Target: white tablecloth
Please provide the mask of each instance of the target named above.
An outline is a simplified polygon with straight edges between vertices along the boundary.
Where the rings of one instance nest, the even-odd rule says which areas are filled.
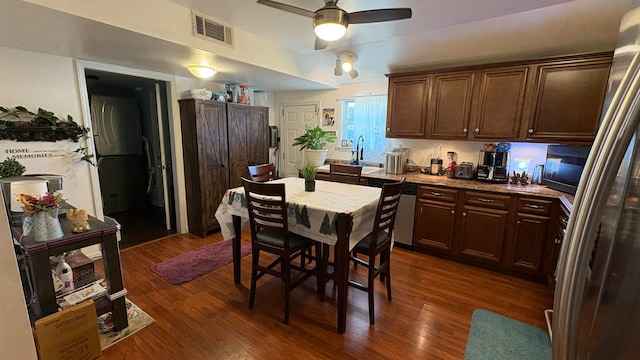
[[[353,226],[350,238],[349,250],[372,230],[377,206],[381,192],[381,188],[376,188],[363,186],[316,180],[316,191],[307,193],[304,189],[304,179],[291,177],[272,181],[276,183],[284,183],[288,209],[289,231],[299,234],[330,245],[335,245],[337,238],[335,222],[339,213],[347,213],[353,216]],[[233,228],[232,215],[242,216],[242,228],[248,226],[248,211],[243,186],[227,190],[215,214],[216,218],[219,222],[224,239],[230,239],[236,236]]]

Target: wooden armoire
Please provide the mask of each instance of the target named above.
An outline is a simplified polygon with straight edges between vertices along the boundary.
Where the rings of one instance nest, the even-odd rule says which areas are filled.
[[[215,213],[226,190],[241,185],[241,177],[249,177],[247,165],[268,163],[269,157],[268,130],[268,108],[198,99],[179,99],[180,110],[187,205],[189,231],[204,238],[209,231],[217,229],[219,225],[215,218]]]

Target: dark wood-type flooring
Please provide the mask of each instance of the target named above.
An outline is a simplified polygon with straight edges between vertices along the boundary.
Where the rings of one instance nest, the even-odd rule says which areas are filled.
[[[143,243],[161,238],[175,233],[175,230],[166,230],[164,209],[150,205],[145,207],[124,212],[108,215],[117,221],[121,226],[121,235],[120,248],[123,249],[138,245]]]
[[[393,302],[387,302],[383,285],[376,279],[376,325],[369,326],[366,293],[350,287],[346,334],[336,334],[336,312],[335,293],[330,282],[327,288],[327,300],[323,303],[318,301],[313,277],[292,292],[290,324],[282,324],[283,310],[282,288],[279,279],[267,276],[259,280],[254,310],[248,310],[251,254],[242,260],[242,283],[234,286],[231,264],[188,283],[176,286],[168,284],[149,270],[151,265],[222,239],[220,233],[215,233],[204,239],[191,235],[174,235],[120,251],[123,275],[128,298],[156,319],[155,323],[104,351],[100,359],[411,359],[463,359],[472,313],[477,308],[487,309],[545,329],[543,310],[552,306],[552,295],[548,286],[491,272],[395,247],[392,253],[392,272]],[[366,269],[360,265],[350,276],[364,278]],[[248,242],[249,233],[245,231],[242,240]]]

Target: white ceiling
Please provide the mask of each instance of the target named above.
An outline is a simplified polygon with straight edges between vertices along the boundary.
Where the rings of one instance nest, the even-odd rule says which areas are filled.
[[[310,18],[259,5],[254,0],[157,0],[158,8],[167,1],[204,14],[233,26],[235,30],[249,33],[276,49],[288,48],[286,56],[295,57],[297,62],[306,64],[309,69],[301,73],[258,63],[255,58],[244,60],[230,53],[222,56],[209,49],[200,49],[165,40],[153,34],[144,34],[31,3],[55,7],[42,0],[1,0],[3,4],[3,29],[0,33],[0,45],[94,61],[145,69],[188,77],[184,65],[197,55],[206,54],[220,71],[213,80],[217,82],[241,82],[270,91],[278,91],[331,88],[357,81],[383,81],[386,73],[437,67],[512,60],[586,52],[614,50],[620,18],[631,4],[630,0],[340,0],[338,6],[349,12],[380,8],[409,7],[414,11],[411,19],[383,23],[350,25],[346,36],[320,51],[313,51],[314,36]],[[356,66],[360,75],[355,81],[345,76],[335,77],[332,72],[337,52],[350,50],[358,55]],[[282,0],[281,2],[314,11],[323,6],[323,0]],[[141,19],[149,22],[155,9],[148,9]],[[110,6],[107,0],[96,0],[90,3]]]

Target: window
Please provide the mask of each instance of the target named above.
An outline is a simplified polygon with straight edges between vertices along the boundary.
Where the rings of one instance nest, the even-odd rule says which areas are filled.
[[[372,155],[381,155],[387,148],[387,141],[385,137],[387,106],[387,94],[375,95],[358,96],[353,99],[346,99],[342,101],[341,111],[340,132],[342,140],[346,139],[355,147],[358,139],[361,135],[365,139],[364,146],[365,153]]]

